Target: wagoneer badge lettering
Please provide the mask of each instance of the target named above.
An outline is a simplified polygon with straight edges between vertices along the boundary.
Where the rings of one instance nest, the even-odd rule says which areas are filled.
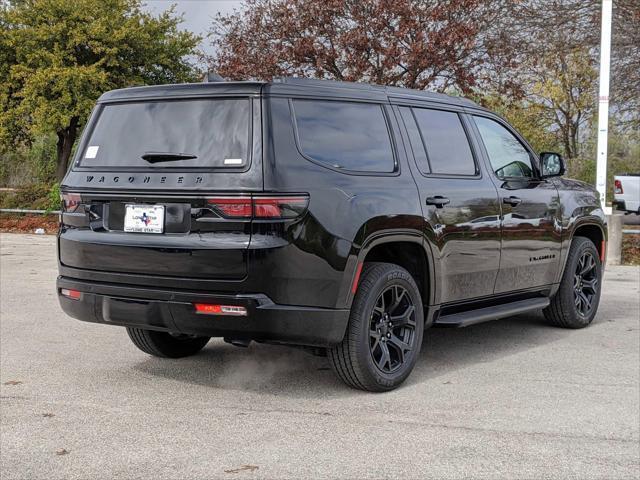
[[[182,184],[187,183],[185,179],[192,178],[195,184],[202,184],[204,177],[200,176],[189,177],[185,176],[179,176],[175,178],[175,184]],[[167,176],[155,177],[145,175],[142,179],[142,183],[147,184],[152,182],[152,179],[159,179],[159,183],[167,183]],[[86,175],[86,183],[92,183],[95,179],[95,175]],[[129,176],[126,180],[130,183],[136,183],[137,177],[133,176]],[[98,177],[98,183],[103,183],[105,180],[105,176]],[[113,176],[113,182],[115,183],[119,182],[119,176]]]

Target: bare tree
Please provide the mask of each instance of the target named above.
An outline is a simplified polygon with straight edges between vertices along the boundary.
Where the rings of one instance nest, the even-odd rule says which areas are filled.
[[[615,0],[614,4],[612,34],[612,63],[611,100],[614,110],[618,115],[617,120],[621,127],[640,130],[640,2],[636,0]]]
[[[432,1],[392,0],[247,0],[241,13],[217,17],[212,27],[213,43],[217,52],[210,65],[223,76],[233,79],[269,79],[275,76],[292,75],[374,83],[467,94],[493,107],[501,103],[504,111],[535,111],[540,119],[535,126],[545,125],[569,159],[584,155],[597,105],[597,99],[601,4],[599,0],[438,0]],[[612,110],[615,124],[638,122],[640,90],[640,2],[636,0],[615,0],[614,16]]]
[[[543,107],[542,114],[547,116],[567,156],[571,158],[581,156],[585,138],[594,131],[592,124],[598,103],[598,72],[600,48],[601,4],[600,0],[524,0],[509,4],[505,23],[502,29],[519,47],[512,50],[516,66],[508,73],[525,93],[525,100]],[[611,90],[611,125],[615,128],[640,125],[640,3],[636,0],[614,0]]]
[[[597,52],[598,30],[593,27],[598,22],[599,6],[597,1],[569,0],[524,0],[520,2],[511,2],[508,6],[508,12],[502,30],[509,39],[518,46],[512,50],[515,61],[512,68],[507,73],[520,88],[524,95],[516,101],[534,106],[548,128],[556,137],[568,158],[578,157],[581,152],[582,139],[592,120],[597,104]]]
[[[211,64],[221,75],[234,79],[258,78],[267,79],[282,75],[296,75],[350,81],[362,81],[421,89],[427,88],[440,91],[456,91],[467,93],[487,79],[491,60],[508,58],[499,42],[491,41],[494,37],[490,33],[502,11],[501,2],[480,0],[439,0],[433,1],[379,0],[249,0],[241,13],[217,17],[212,28],[217,53]]]

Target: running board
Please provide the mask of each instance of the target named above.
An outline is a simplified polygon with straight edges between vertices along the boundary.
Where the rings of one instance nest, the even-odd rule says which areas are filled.
[[[542,297],[517,301],[510,303],[496,306],[488,307],[452,314],[440,316],[434,323],[435,326],[458,327],[463,327],[496,319],[508,317],[522,313],[540,309],[547,307],[550,302],[549,298]]]

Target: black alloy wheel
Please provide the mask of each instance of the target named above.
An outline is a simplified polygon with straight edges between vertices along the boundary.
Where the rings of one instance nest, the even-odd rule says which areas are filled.
[[[583,252],[577,264],[574,279],[574,295],[576,311],[583,317],[588,317],[592,312],[594,305],[594,299],[598,292],[599,277],[596,262],[592,252],[587,250]]]
[[[409,352],[413,351],[415,340],[415,307],[411,298],[406,289],[398,285],[392,285],[383,291],[378,297],[370,319],[370,353],[377,368],[383,373],[392,374],[402,367]]]
[[[600,258],[600,253],[597,249],[595,243],[584,237],[574,237],[572,241],[567,258],[563,276],[555,294],[551,297],[549,306],[544,309],[545,316],[550,323],[563,328],[584,328],[592,322],[597,312],[601,293],[603,267]]]
[[[379,262],[366,262],[362,270],[362,274],[351,308],[349,322],[342,343],[327,349],[328,359],[335,373],[347,384],[358,389],[380,392],[392,390],[405,381],[413,369],[419,357],[424,330],[423,298],[415,280],[407,270],[395,264]]]

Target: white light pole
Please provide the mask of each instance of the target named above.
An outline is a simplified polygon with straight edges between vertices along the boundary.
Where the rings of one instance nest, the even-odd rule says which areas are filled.
[[[597,158],[596,187],[600,195],[600,200],[603,208],[606,214],[611,214],[611,208],[606,208],[607,168],[608,113],[609,109],[609,88],[610,66],[611,30],[612,6],[613,0],[602,0],[602,7],[601,43],[600,56],[600,73],[598,121]]]

